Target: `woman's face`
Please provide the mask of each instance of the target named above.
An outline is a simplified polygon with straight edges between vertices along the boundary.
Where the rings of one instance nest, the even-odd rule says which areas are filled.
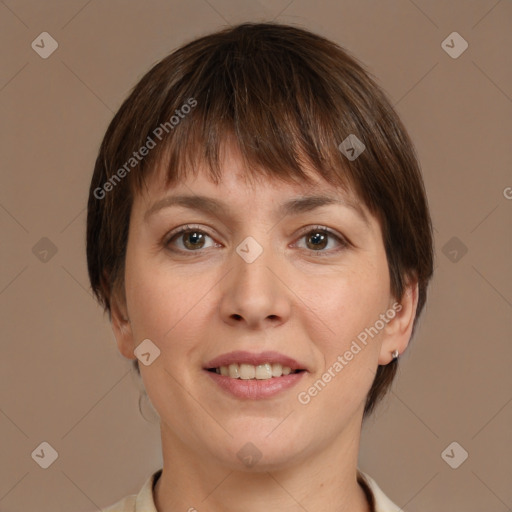
[[[214,185],[203,172],[171,189],[164,189],[162,172],[153,174],[148,189],[135,198],[131,215],[125,274],[125,297],[113,309],[114,328],[121,352],[134,360],[134,349],[146,339],[140,365],[141,373],[149,398],[160,416],[164,440],[203,460],[208,457],[231,469],[250,467],[256,462],[259,468],[285,467],[322,450],[358,440],[365,401],[378,365],[389,363],[393,349],[404,350],[411,332],[396,327],[403,312],[391,295],[388,267],[379,223],[358,200],[316,178],[315,187],[271,181],[251,185],[243,180],[243,164],[232,148],[225,153],[222,184]],[[305,202],[308,196],[327,196],[340,202]],[[279,364],[301,371],[283,375]],[[178,196],[189,196],[189,202],[171,202]],[[189,232],[176,234],[184,226]],[[207,201],[191,204],[200,197]]]

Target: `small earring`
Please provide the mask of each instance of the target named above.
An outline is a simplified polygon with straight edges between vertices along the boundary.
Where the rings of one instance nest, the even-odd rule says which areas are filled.
[[[392,356],[393,360],[397,359],[399,358],[399,354],[398,350],[394,350],[392,353]]]

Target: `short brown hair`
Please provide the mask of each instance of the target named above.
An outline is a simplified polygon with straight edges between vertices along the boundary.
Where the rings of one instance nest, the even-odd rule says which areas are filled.
[[[197,39],[179,48],[151,68],[134,88],[109,125],[97,158],[89,193],[87,227],[87,254],[89,277],[94,294],[109,314],[111,293],[123,288],[125,254],[133,198],[157,164],[164,162],[167,167],[167,186],[178,182],[196,169],[198,163],[206,163],[212,180],[217,184],[220,178],[219,149],[229,136],[234,138],[251,174],[302,182],[308,181],[304,169],[305,162],[332,185],[352,188],[380,222],[390,275],[391,291],[397,300],[402,299],[408,279],[418,280],[419,294],[413,334],[426,299],[427,286],[433,272],[433,251],[432,228],[423,181],[413,145],[393,106],[376,82],[356,59],[335,43],[301,28],[274,23],[244,23]],[[364,414],[369,414],[391,385],[398,367],[396,360],[379,367],[367,399]],[[354,160],[338,148],[349,135],[355,135],[366,147]]]

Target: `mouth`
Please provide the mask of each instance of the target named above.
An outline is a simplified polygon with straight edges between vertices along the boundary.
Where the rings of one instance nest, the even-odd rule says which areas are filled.
[[[292,374],[303,372],[306,370],[302,369],[293,369],[289,366],[284,366],[280,363],[265,363],[256,365],[243,363],[235,363],[209,368],[206,370],[232,379],[251,380],[262,380],[275,379]]]
[[[305,365],[286,355],[273,351],[267,351],[259,353],[255,353],[244,351],[236,351],[216,357],[202,367],[205,372],[219,388],[233,397],[244,400],[263,399],[274,397],[297,385],[309,370]]]

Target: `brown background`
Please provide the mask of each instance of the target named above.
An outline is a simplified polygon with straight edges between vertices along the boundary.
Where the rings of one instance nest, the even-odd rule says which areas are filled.
[[[216,0],[166,1],[6,0],[0,4],[1,71],[0,82],[2,181],[0,204],[2,263],[0,274],[0,305],[2,328],[0,367],[0,511],[92,511],[137,491],[151,472],[162,466],[158,425],[143,418],[138,411],[139,386],[129,363],[118,352],[107,320],[91,297],[87,279],[84,240],[86,198],[94,160],[106,126],[130,89],[150,66],[180,44],[225,25],[248,20],[274,20],[299,24],[337,41],[366,65],[390,96],[415,142],[421,162],[435,226],[436,274],[417,336],[401,360],[399,375],[392,392],[364,428],[359,467],[373,476],[390,498],[409,512],[502,512],[512,508],[511,268],[512,150],[512,1],[394,1]],[[59,453],[56,461],[44,471],[30,455],[45,440]],[[453,470],[440,455],[455,440],[470,454],[461,466]],[[45,30],[58,42],[58,50],[43,60],[30,45]],[[455,60],[440,45],[455,30],[470,44],[467,50]]]

